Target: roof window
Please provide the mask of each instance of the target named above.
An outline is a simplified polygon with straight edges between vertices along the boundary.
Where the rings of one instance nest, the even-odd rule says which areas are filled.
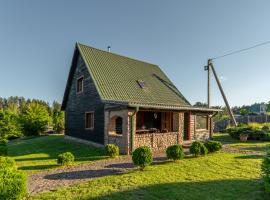
[[[137,82],[141,88],[144,88],[142,89],[146,88],[146,85],[144,81],[142,80],[137,80]]]

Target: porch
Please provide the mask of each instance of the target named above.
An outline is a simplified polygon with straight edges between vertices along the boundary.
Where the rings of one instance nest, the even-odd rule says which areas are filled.
[[[152,110],[139,110],[135,113],[134,110],[114,110],[105,112],[105,131],[104,144],[114,143],[119,146],[122,153],[130,153],[139,146],[148,146],[154,151],[162,151],[171,145],[188,143],[196,139],[204,140],[209,138],[210,134],[210,118],[208,117],[208,113],[193,113],[189,111],[174,111]]]

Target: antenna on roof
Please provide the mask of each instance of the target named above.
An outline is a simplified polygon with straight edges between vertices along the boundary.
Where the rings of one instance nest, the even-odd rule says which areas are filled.
[[[107,46],[107,51],[110,52],[111,47],[109,46]]]

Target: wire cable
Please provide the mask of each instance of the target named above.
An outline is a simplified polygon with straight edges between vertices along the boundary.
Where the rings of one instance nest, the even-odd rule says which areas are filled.
[[[260,43],[250,47],[234,51],[231,52],[223,55],[212,58],[211,59],[211,60],[215,60],[221,58],[235,54],[243,52],[257,47],[269,44],[270,42],[270,41],[265,41],[267,42]]]

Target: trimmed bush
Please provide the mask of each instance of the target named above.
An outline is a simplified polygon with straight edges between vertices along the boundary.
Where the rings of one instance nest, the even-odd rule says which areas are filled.
[[[184,154],[183,147],[181,145],[177,144],[175,145],[169,146],[166,150],[166,154],[168,159],[171,159],[175,161],[176,160],[182,159],[184,158]]]
[[[107,144],[105,147],[105,151],[107,156],[111,157],[115,157],[119,156],[119,147],[117,145],[113,144]]]
[[[144,168],[152,163],[153,159],[152,153],[150,148],[146,146],[141,146],[143,147],[140,147],[136,149],[135,150],[132,154],[132,158],[134,165],[139,166],[141,170],[144,170]]]
[[[70,152],[66,152],[58,155],[58,161],[57,159],[58,164],[63,165],[69,165],[73,163],[75,158],[73,154]]]
[[[268,151],[267,154],[264,159],[261,166],[263,178],[265,191],[268,193],[270,193],[270,151]]]
[[[25,174],[21,171],[17,170],[14,160],[10,158],[6,157],[0,157],[0,199],[3,200],[18,199],[18,200],[23,198],[23,197],[26,193],[26,178]]]
[[[217,141],[210,140],[208,141],[204,144],[208,151],[209,152],[215,152],[220,150],[221,148],[222,150],[222,145],[221,143]]]
[[[208,152],[207,148],[205,146],[202,142],[196,141],[192,143],[190,147],[190,153],[192,154],[196,157],[200,155],[206,155]]]

